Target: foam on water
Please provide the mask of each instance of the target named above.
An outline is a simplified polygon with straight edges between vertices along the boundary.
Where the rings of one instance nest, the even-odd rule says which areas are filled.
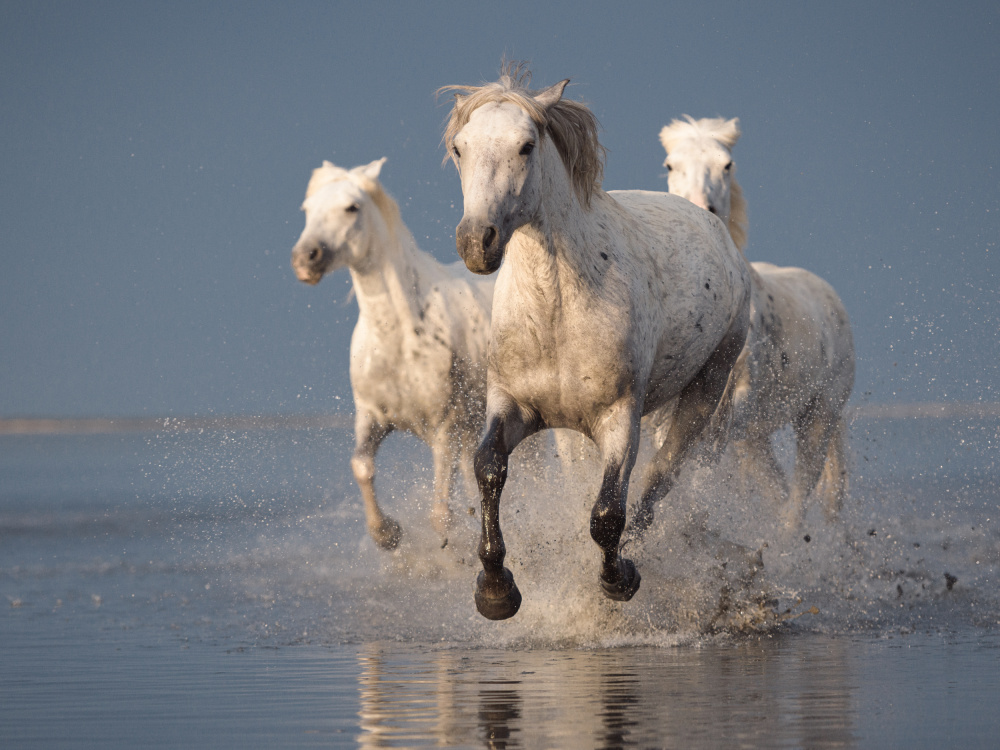
[[[147,438],[125,466],[115,463],[71,492],[57,492],[48,506],[38,501],[39,477],[31,476],[7,489],[0,513],[0,593],[13,605],[43,617],[102,616],[107,625],[160,629],[188,637],[259,643],[421,642],[490,647],[602,647],[626,645],[674,646],[745,633],[803,629],[835,633],[863,630],[883,633],[996,626],[1000,617],[997,582],[1000,548],[995,466],[987,457],[996,442],[996,423],[980,423],[970,438],[968,423],[928,434],[879,424],[855,424],[851,441],[857,454],[850,498],[838,522],[828,523],[819,508],[811,508],[804,528],[793,535],[779,532],[774,510],[740,491],[729,456],[714,465],[692,462],[647,534],[624,550],[642,572],[642,587],[630,603],[605,600],[597,583],[600,552],[589,536],[589,514],[600,476],[596,462],[584,458],[567,473],[545,439],[535,440],[515,452],[501,508],[507,560],[525,600],[517,616],[501,623],[485,621],[475,610],[472,591],[478,570],[478,503],[469,487],[445,548],[429,523],[432,476],[427,449],[411,438],[392,438],[379,459],[378,489],[386,509],[404,525],[405,538],[396,552],[379,551],[365,533],[360,499],[348,471],[350,437],[338,431],[253,431],[240,433],[164,434]],[[95,459],[66,442],[62,464]],[[138,469],[131,496],[120,489],[122,473]],[[959,460],[950,460],[955,435],[966,441]],[[641,487],[641,456],[632,487]]]

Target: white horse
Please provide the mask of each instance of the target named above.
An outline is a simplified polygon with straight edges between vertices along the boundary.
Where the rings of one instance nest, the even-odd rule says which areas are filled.
[[[785,525],[794,528],[802,522],[805,498],[820,484],[827,516],[832,520],[840,509],[846,492],[845,427],[843,411],[853,386],[855,370],[853,338],[847,312],[833,288],[818,276],[799,268],[752,263],[753,285],[751,329],[743,352],[733,372],[734,433],[741,476],[757,480],[758,488],[784,509]],[[668,190],[717,215],[725,221],[736,244],[742,251],[746,241],[746,207],[742,192],[735,178],[731,149],[740,137],[739,119],[707,118],[696,120],[686,116],[686,121],[674,120],[660,131],[660,140],[667,153]],[[790,495],[788,485],[773,453],[771,435],[790,423],[796,436],[796,455]]]
[[[316,285],[325,274],[346,266],[350,272],[360,312],[350,345],[350,375],[356,410],[355,423],[356,448],[350,464],[362,494],[368,530],[379,547],[396,548],[402,534],[399,524],[379,509],[374,489],[375,455],[382,440],[394,430],[410,430],[431,447],[435,469],[433,522],[443,535],[450,519],[449,499],[459,464],[471,474],[472,456],[484,418],[486,355],[493,282],[473,276],[459,263],[446,267],[419,249],[400,217],[398,206],[377,181],[384,158],[348,171],[326,162],[312,173],[303,207],[307,223],[292,252],[292,265],[300,281]]]
[[[641,415],[677,399],[675,424],[655,459],[651,486],[664,495],[687,452],[709,421],[721,397],[749,327],[750,271],[721,221],[677,196],[641,191],[604,192],[600,187],[604,152],[597,139],[597,120],[584,105],[561,98],[568,80],[538,92],[527,89],[531,76],[519,66],[506,66],[498,83],[444,88],[457,93],[445,134],[445,144],[460,173],[465,212],[456,232],[457,250],[471,271],[484,274],[498,273],[489,346],[485,436],[475,454],[475,470],[482,497],[481,563],[475,599],[479,613],[492,620],[514,616],[522,598],[504,561],[506,551],[499,522],[499,503],[511,452],[524,438],[544,428],[563,427],[578,431],[595,441],[603,460],[603,480],[591,514],[590,533],[603,552],[600,582],[607,597],[625,602],[637,591],[641,579],[633,563],[619,555],[619,542],[625,525],[627,490],[638,447]]]

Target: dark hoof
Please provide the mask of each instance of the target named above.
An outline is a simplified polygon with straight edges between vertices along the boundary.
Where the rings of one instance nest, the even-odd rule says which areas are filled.
[[[477,609],[481,615],[490,620],[501,620],[510,618],[518,612],[522,599],[521,595],[514,581],[511,571],[504,566],[500,581],[487,582],[485,571],[481,571],[478,576],[475,597],[475,601]]]
[[[375,529],[369,529],[371,535],[376,544],[383,549],[388,550],[392,550],[396,549],[402,537],[402,530],[400,526],[396,521],[389,517],[385,516],[380,526]]]
[[[618,562],[617,571],[618,575],[616,581],[607,581],[602,574],[600,578],[601,587],[606,597],[616,601],[629,601],[634,595],[640,586],[641,576],[632,561],[622,558]]]

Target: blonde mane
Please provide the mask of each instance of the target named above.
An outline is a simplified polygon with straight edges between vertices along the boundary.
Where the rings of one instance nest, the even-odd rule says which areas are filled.
[[[588,206],[593,192],[601,187],[606,149],[598,141],[599,123],[591,111],[583,103],[562,99],[547,109],[541,106],[534,98],[539,92],[528,88],[532,76],[523,63],[503,63],[499,80],[479,86],[455,85],[442,87],[437,93],[455,92],[453,108],[447,123],[443,139],[449,156],[452,150],[454,138],[467,123],[473,111],[487,103],[502,102],[514,103],[527,113],[537,127],[551,138],[566,167],[578,196],[583,204]]]
[[[733,241],[737,248],[743,251],[747,242],[748,221],[746,203],[742,189],[735,177],[735,164],[731,181],[730,204],[730,215],[728,223],[728,228]]]
[[[731,152],[741,135],[738,118],[726,119],[721,117],[696,120],[688,115],[683,115],[686,121],[674,119],[669,125],[663,127],[660,133],[661,143],[668,154],[683,140],[712,139]],[[730,201],[730,213],[727,227],[735,244],[740,250],[744,250],[747,240],[748,220],[746,203],[741,186],[735,178],[735,162],[731,178]]]

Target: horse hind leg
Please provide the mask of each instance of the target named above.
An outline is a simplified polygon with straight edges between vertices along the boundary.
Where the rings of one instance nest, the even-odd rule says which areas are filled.
[[[788,502],[789,491],[786,477],[776,458],[770,439],[770,435],[757,434],[736,442],[737,466],[744,494],[750,493],[752,485],[777,513]]]
[[[743,327],[735,324],[695,377],[681,392],[666,435],[646,470],[643,489],[638,508],[627,533],[630,538],[639,538],[653,522],[655,504],[670,492],[687,456],[700,439],[705,436],[706,430],[713,418],[728,422],[729,414],[715,412],[732,408],[733,401],[729,391],[735,386],[730,376],[743,348],[746,333],[745,322]]]
[[[828,444],[826,460],[820,483],[820,488],[824,497],[824,509],[828,522],[835,521],[842,509],[844,500],[848,490],[848,478],[845,449],[846,441],[846,425],[841,417],[834,428]]]
[[[377,502],[374,485],[375,471],[375,457],[380,444],[393,429],[377,422],[369,415],[359,411],[355,426],[356,446],[351,461],[352,472],[361,491],[367,527],[370,535],[379,547],[389,550],[396,549],[402,536],[402,529],[394,519],[383,513]]]

